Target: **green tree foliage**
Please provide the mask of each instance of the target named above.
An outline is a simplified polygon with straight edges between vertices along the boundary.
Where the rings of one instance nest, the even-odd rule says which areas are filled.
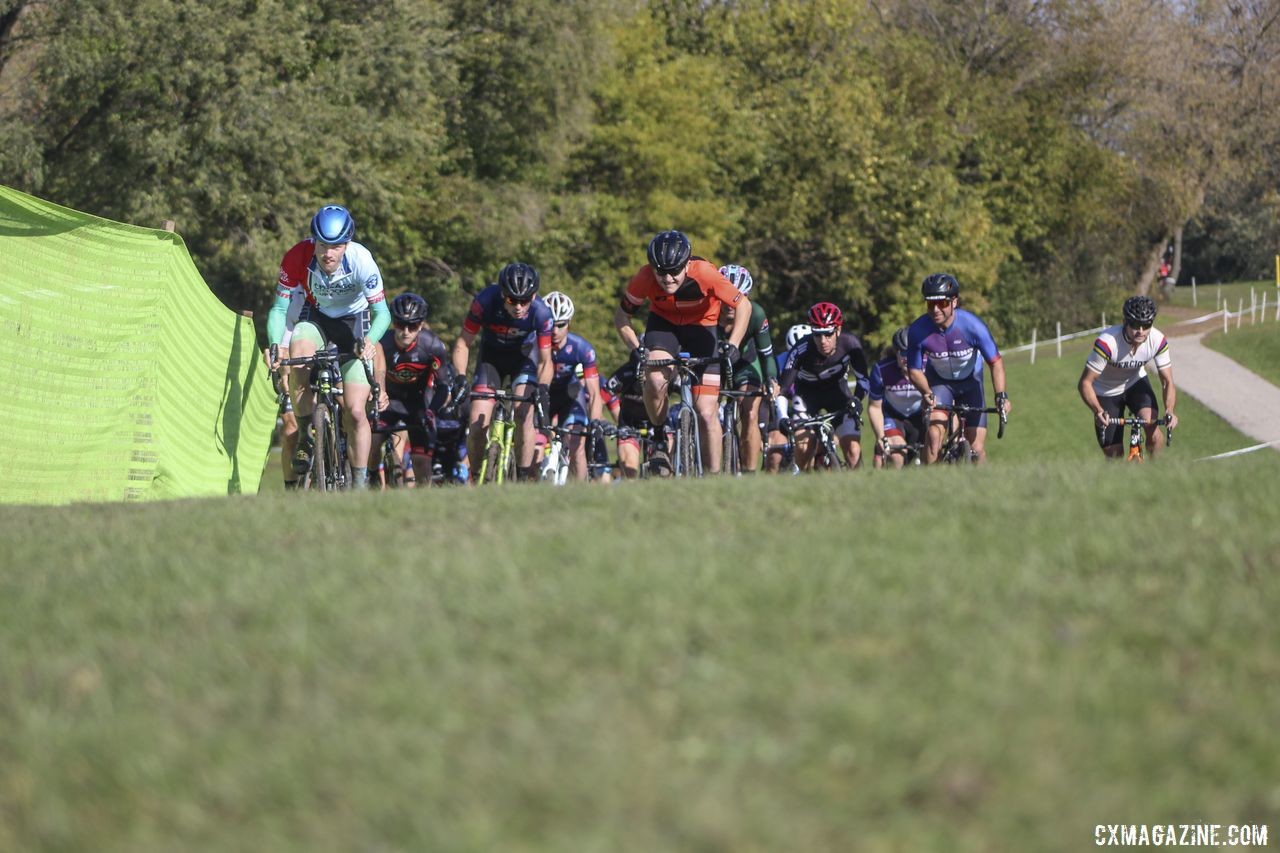
[[[67,205],[147,226],[174,219],[215,292],[231,307],[266,308],[279,259],[321,203],[349,204],[393,291],[414,289],[429,297],[437,327],[451,334],[473,294],[513,258],[537,264],[546,285],[575,298],[579,327],[610,360],[622,357],[611,320],[621,287],[643,262],[646,240],[660,228],[685,229],[702,257],[749,265],[776,327],[785,328],[818,299],[835,300],[873,345],[919,313],[919,279],[942,268],[960,276],[967,305],[985,314],[1002,340],[1023,339],[1037,323],[1089,323],[1142,280],[1153,247],[1196,214],[1187,245],[1215,269],[1254,267],[1275,240],[1277,17],[1268,4],[1100,2],[1066,3],[911,0],[575,0],[374,0],[359,4],[292,0],[0,0],[0,180]],[[1158,66],[1147,59],[1170,52],[1178,58]]]

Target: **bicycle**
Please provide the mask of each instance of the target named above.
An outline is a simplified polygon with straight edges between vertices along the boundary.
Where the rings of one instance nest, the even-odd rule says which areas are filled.
[[[723,433],[722,472],[736,476],[741,473],[741,443],[739,433],[739,405],[742,400],[757,397],[767,398],[769,395],[764,390],[736,390],[725,388],[721,390],[721,397],[726,399],[721,405],[720,417]]]
[[[1002,440],[1007,423],[1007,414],[1004,409],[997,407],[975,407],[959,402],[948,405],[934,405],[933,410],[949,411],[949,416],[946,420],[944,438],[936,461],[948,464],[958,464],[977,461],[978,456],[968,442],[964,427],[965,415],[973,413],[997,414],[999,418],[997,438]]]
[[[730,365],[725,357],[690,357],[688,353],[679,353],[676,357],[668,359],[649,359],[641,365],[641,372],[664,367],[676,367],[676,377],[681,404],[677,419],[675,438],[673,474],[678,477],[703,477],[702,446],[692,388],[701,381],[696,369],[718,363],[721,367],[721,386],[731,374]]]
[[[499,389],[493,391],[469,393],[472,400],[493,399],[495,403],[485,453],[480,462],[478,483],[502,483],[509,479],[515,480],[516,468],[514,450],[514,437],[518,426],[514,414],[514,405],[534,402],[534,395],[531,389],[522,396]],[[540,410],[536,409],[535,413],[538,429],[545,431],[543,425],[544,419]]]
[[[793,473],[801,471],[794,461],[794,448],[796,444],[796,433],[808,431],[815,434],[818,444],[809,470],[824,470],[839,471],[848,467],[840,452],[836,439],[834,422],[847,413],[843,410],[814,416],[805,416],[788,420],[784,431],[788,438],[788,444],[791,446]]]
[[[598,445],[607,437],[618,435],[618,428],[611,424],[597,423],[588,425],[576,424],[565,426],[555,426],[550,429],[551,435],[540,469],[540,481],[563,486],[568,480],[571,463],[566,438],[570,436],[578,436],[586,440],[587,479],[597,479],[603,474],[611,473],[612,464],[596,462]]]
[[[307,357],[278,359],[278,346],[272,345],[272,361],[283,367],[302,366],[310,369],[309,386],[315,397],[311,424],[312,436],[312,453],[308,469],[299,477],[299,488],[325,491],[342,491],[348,489],[350,478],[347,439],[343,428],[341,399],[343,392],[341,369],[342,356],[335,348],[327,348]],[[366,362],[365,371],[372,373]]]
[[[636,475],[636,479],[646,479],[650,476],[649,464],[655,444],[653,437],[653,428],[647,424],[639,427],[613,427],[614,433],[620,442],[630,439],[635,439],[639,445],[640,453],[640,458]]]
[[[1147,426],[1165,426],[1165,447],[1171,446],[1172,440],[1172,429],[1169,425],[1171,418],[1167,414],[1152,421],[1134,416],[1119,418],[1109,418],[1109,425],[1129,426],[1130,430],[1128,450],[1126,461],[1133,462],[1142,462],[1146,460],[1141,439]]]

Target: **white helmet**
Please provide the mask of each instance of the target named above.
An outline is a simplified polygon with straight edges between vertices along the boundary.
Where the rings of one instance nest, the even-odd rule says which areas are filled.
[[[559,291],[553,291],[543,298],[551,312],[554,322],[569,322],[574,315],[574,305],[571,299],[565,294]]]
[[[753,280],[749,270],[742,266],[735,264],[728,264],[720,268],[719,272],[733,284],[743,295],[747,295],[751,291],[753,284]]]
[[[809,336],[812,332],[812,326],[805,324],[798,324],[791,327],[786,334],[785,339],[788,349],[793,349],[802,338]]]

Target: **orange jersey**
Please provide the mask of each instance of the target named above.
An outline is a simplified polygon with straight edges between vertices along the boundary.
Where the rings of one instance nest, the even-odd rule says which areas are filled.
[[[629,282],[624,292],[624,300],[638,308],[648,300],[651,312],[676,325],[692,325],[711,326],[718,322],[721,305],[738,306],[743,296],[709,261],[693,257],[688,263],[686,280],[675,294],[668,294],[660,287],[650,265],[643,266]]]

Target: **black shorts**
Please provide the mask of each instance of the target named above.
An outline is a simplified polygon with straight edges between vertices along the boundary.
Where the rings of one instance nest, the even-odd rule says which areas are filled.
[[[1114,418],[1121,418],[1126,409],[1135,415],[1143,408],[1151,409],[1154,416],[1158,416],[1159,410],[1153,389],[1147,377],[1144,377],[1121,394],[1110,396],[1098,396],[1099,402],[1108,415]],[[1095,419],[1095,432],[1100,447],[1104,448],[1122,443],[1124,435],[1124,427],[1120,425],[1111,425],[1104,428],[1097,428]]]
[[[397,399],[391,399],[387,408],[379,412],[374,432],[381,433],[407,431],[412,452],[424,456],[435,442],[435,414],[424,405],[416,406]]]
[[[354,357],[356,337],[363,338],[367,336],[371,322],[371,317],[368,309],[338,318],[330,317],[308,303],[303,306],[296,324],[310,323],[319,329],[327,344],[336,347],[338,352],[345,354],[344,362]]]
[[[527,355],[522,347],[504,348],[481,346],[473,386],[477,390],[495,390],[503,388],[505,383],[510,380],[513,386],[536,381],[537,367],[531,356]]]
[[[677,325],[655,314],[649,314],[642,344],[651,351],[662,350],[674,356],[683,353],[693,358],[709,358],[715,355],[719,339],[718,326]],[[720,364],[711,364],[702,368],[700,376],[703,384],[719,386]]]
[[[814,383],[796,383],[795,388],[796,396],[800,397],[810,415],[816,415],[823,411],[830,413],[840,412],[841,416],[833,420],[832,426],[839,434],[860,435],[859,431],[849,428],[841,429],[847,418],[848,403],[853,397],[844,378],[840,376],[839,380]]]

